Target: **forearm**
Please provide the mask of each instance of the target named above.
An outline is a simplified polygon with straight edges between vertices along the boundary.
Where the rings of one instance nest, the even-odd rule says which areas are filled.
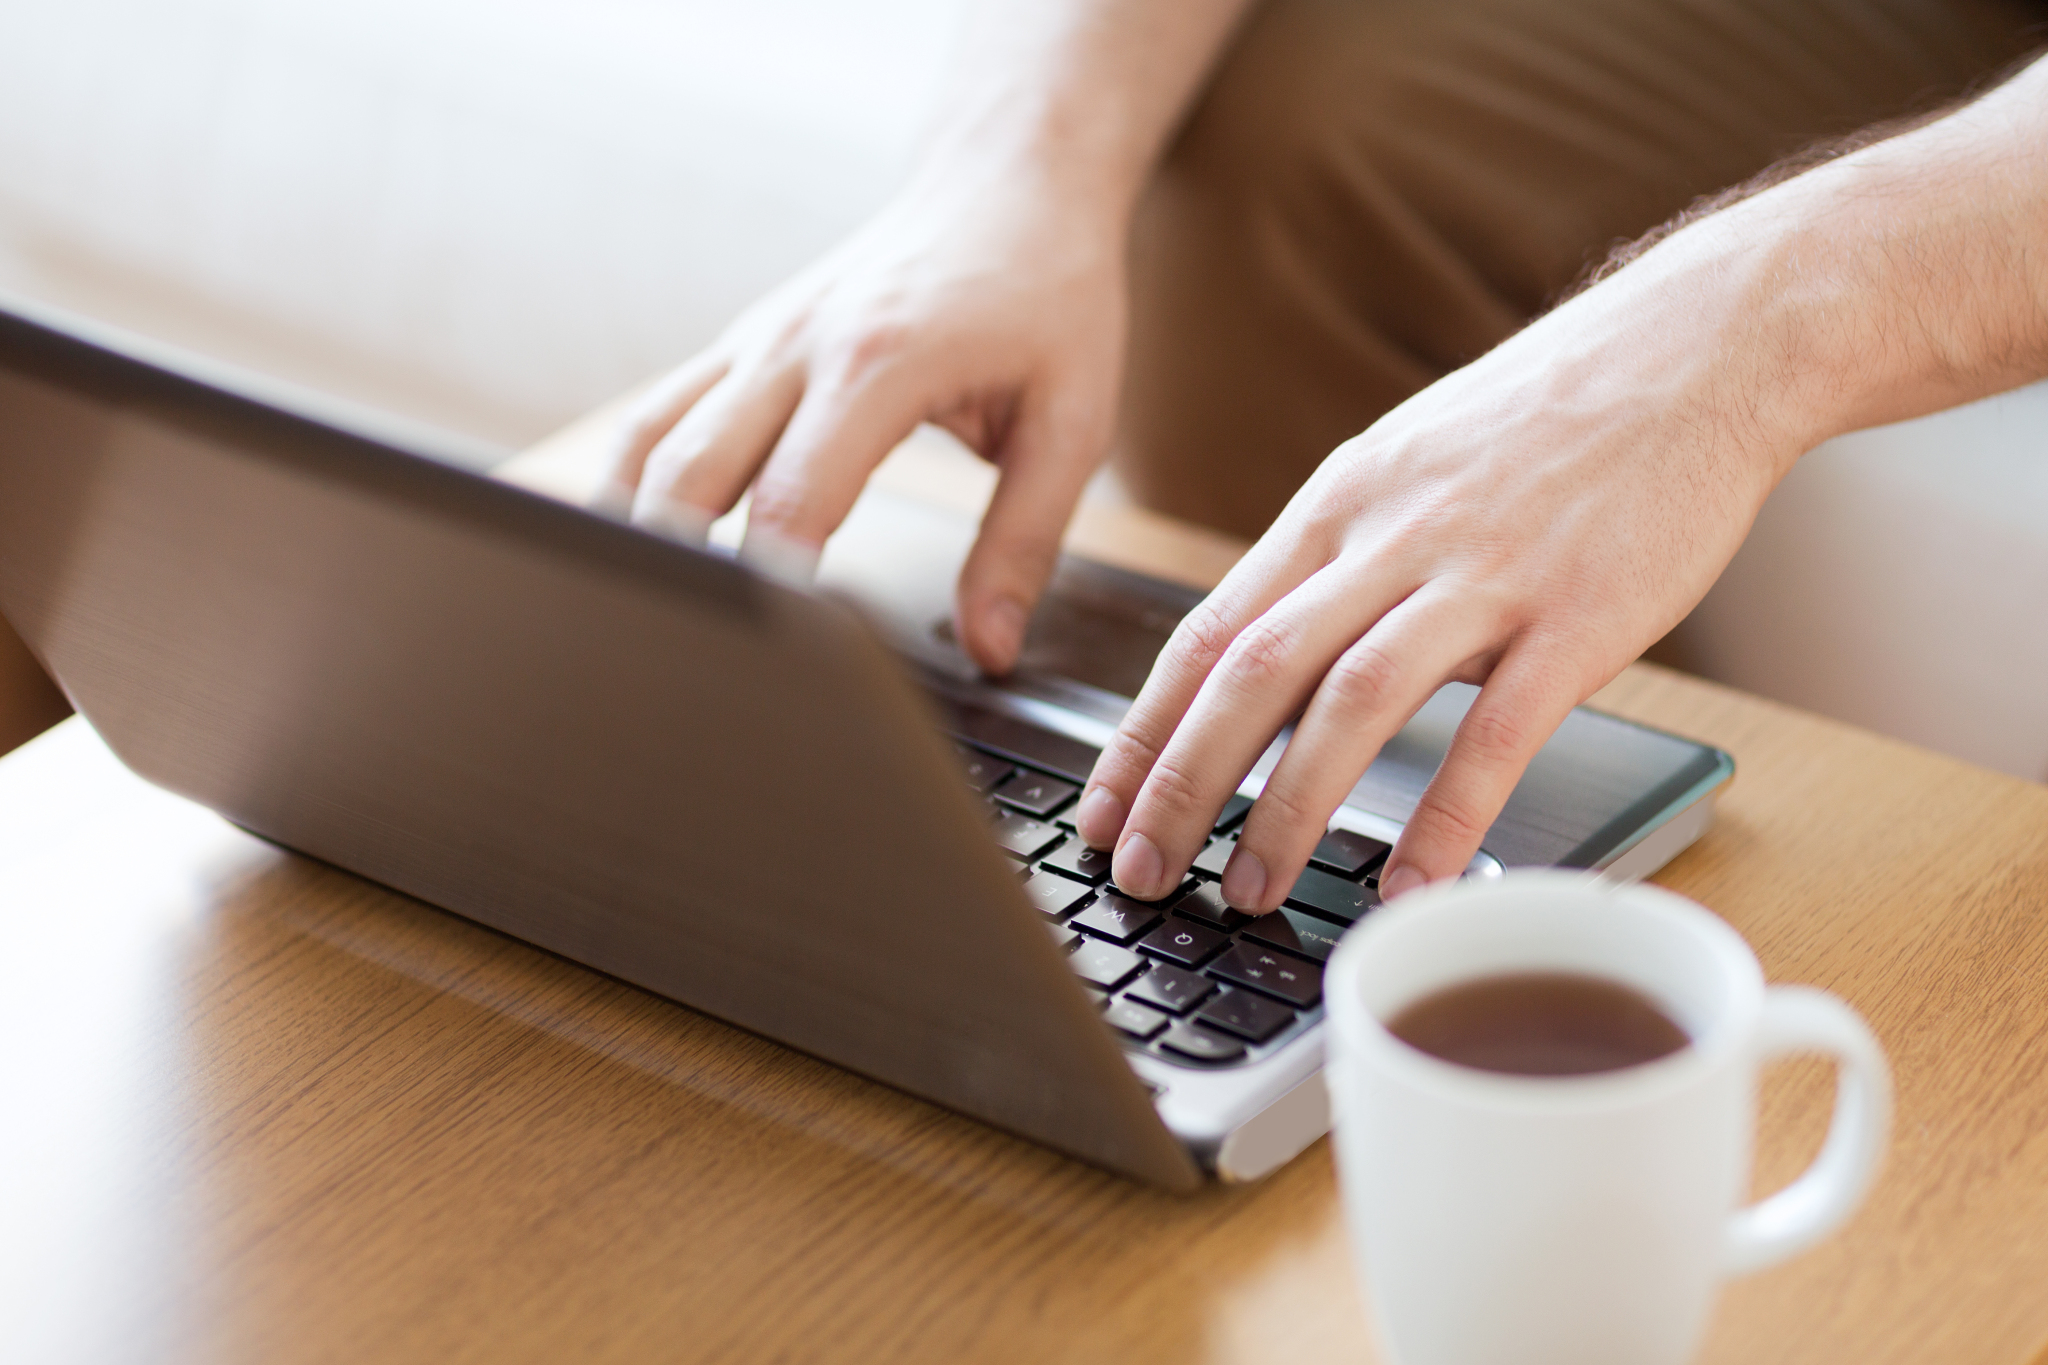
[[[986,186],[1021,176],[1062,204],[1118,224],[1126,219],[1150,169],[1251,0],[1004,0],[986,5],[969,23],[913,189],[938,194],[978,193]]]
[[[1828,163],[1685,229],[1637,263],[1694,292],[1705,338],[1749,361],[1739,402],[1784,436],[1785,463],[1831,435],[1932,412],[2048,376],[2048,62],[2039,62],[1993,93],[1931,124]]]

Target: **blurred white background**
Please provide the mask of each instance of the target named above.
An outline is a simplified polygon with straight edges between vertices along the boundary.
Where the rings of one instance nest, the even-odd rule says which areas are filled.
[[[511,446],[524,443],[694,350],[744,303],[817,254],[879,204],[905,172],[964,0],[745,0],[62,0],[0,0],[0,285],[261,369]]]
[[[878,206],[906,172],[965,0],[0,0],[0,287],[510,448],[527,442],[692,352],[748,301],[823,250]],[[2048,778],[2048,388],[2036,387],[1967,410],[1834,443],[1806,459],[1767,509],[1748,547],[1675,643],[1695,671],[2034,779]]]
[[[1678,662],[1691,671],[2026,778],[2048,782],[2048,384],[2038,384],[1946,413],[1837,438],[1805,456],[1773,495],[1732,565],[1675,635]]]

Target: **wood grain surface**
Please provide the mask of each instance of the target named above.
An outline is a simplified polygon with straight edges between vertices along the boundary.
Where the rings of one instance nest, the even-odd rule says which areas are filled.
[[[1375,1358],[1352,1280],[1326,1141],[1262,1184],[1177,1198],[1131,1185],[821,1064],[323,865],[284,853],[130,776],[76,719],[0,762],[0,1072],[7,1080],[0,1162],[0,1357],[27,1362],[604,1361],[1369,1361]],[[1722,913],[1755,944],[1770,977],[1836,989],[1868,1015],[1894,1058],[1899,1084],[1898,1141],[1871,1205],[1831,1244],[1728,1290],[1704,1359],[1716,1362],[2028,1361],[2048,1335],[2048,790],[1641,664],[1597,698],[1605,708],[1728,748],[1740,765],[1717,828],[1658,879]],[[1232,547],[1101,500],[1084,515],[1074,541],[1192,581],[1215,577]],[[1758,1185],[1781,1184],[1810,1156],[1826,1119],[1826,1077],[1794,1064],[1767,1084]],[[536,484],[588,462],[589,428],[523,471]]]

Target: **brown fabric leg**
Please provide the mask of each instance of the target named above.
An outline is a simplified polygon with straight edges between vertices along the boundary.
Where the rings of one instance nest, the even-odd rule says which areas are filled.
[[[69,713],[68,704],[9,625],[0,618],[0,754],[4,754],[58,722]]]
[[[2042,42],[2041,9],[2020,0],[1270,0],[1250,21],[1161,166],[1133,227],[1133,334],[1117,468],[1142,503],[1244,535],[1258,534],[1327,452],[1411,394],[1510,335],[1611,247],[1808,144],[1954,97]]]

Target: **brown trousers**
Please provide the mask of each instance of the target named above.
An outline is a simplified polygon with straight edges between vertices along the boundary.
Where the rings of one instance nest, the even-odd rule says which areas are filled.
[[[1809,144],[1954,99],[2048,38],[2048,6],[2016,0],[1270,0],[1252,16],[1163,162],[1138,215],[1133,241],[1133,331],[1117,468],[1133,494],[1149,506],[1251,537],[1262,531],[1324,455],[1411,394],[1515,332],[1613,247]]]

